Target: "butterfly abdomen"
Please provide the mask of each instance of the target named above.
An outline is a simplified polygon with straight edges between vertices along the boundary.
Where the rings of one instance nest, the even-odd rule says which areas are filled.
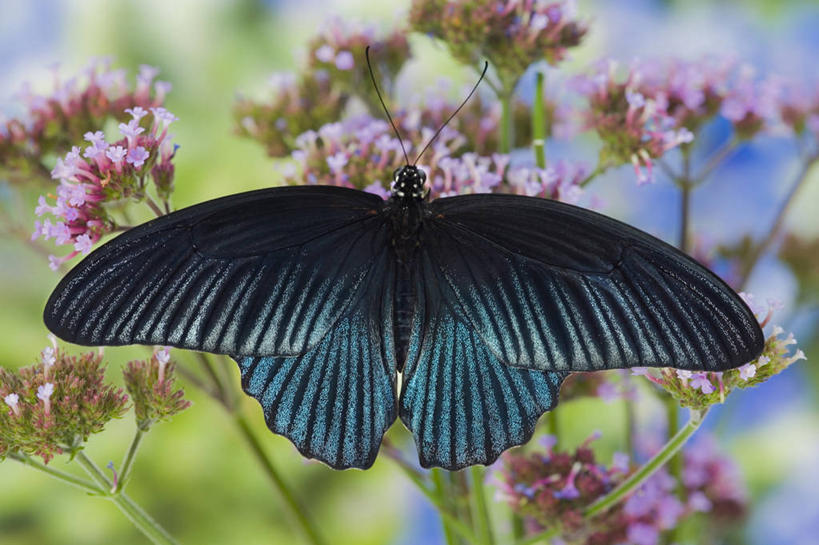
[[[416,300],[416,296],[410,267],[398,266],[396,276],[396,289],[393,309],[395,333],[395,356],[397,364],[397,371],[402,371],[408,352],[412,327],[412,323]]]

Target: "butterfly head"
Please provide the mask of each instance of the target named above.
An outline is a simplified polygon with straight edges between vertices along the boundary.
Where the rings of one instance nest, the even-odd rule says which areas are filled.
[[[414,165],[405,165],[395,170],[393,177],[393,181],[391,193],[392,197],[404,200],[411,199],[423,200],[427,195],[430,190],[425,186],[426,176],[425,172],[421,169]]]

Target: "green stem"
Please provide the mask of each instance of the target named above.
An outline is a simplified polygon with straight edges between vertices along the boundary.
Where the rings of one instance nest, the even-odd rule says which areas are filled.
[[[648,478],[672,458],[692,436],[701,425],[707,413],[707,409],[701,411],[692,409],[688,421],[663,447],[660,451],[628,478],[608,494],[591,505],[584,512],[585,519],[591,518],[605,511],[620,502],[635,490]]]
[[[235,416],[236,423],[250,446],[252,451],[262,465],[264,470],[284,500],[292,515],[299,524],[310,542],[315,545],[323,545],[325,542],[319,533],[317,528],[310,519],[305,508],[300,503],[283,479],[265,451],[260,440],[246,419],[242,414],[238,413]]]
[[[474,465],[470,470],[472,485],[471,495],[474,502],[473,509],[479,542],[488,545],[493,545],[494,541],[491,521],[486,503],[486,497],[484,487],[484,469]]]
[[[775,217],[772,225],[764,239],[754,246],[750,255],[743,265],[740,275],[739,290],[744,290],[757,263],[774,242],[778,236],[784,224],[784,220],[792,204],[797,193],[807,179],[810,171],[819,161],[819,154],[816,154],[804,161],[796,177],[796,180],[790,189],[779,209]]]
[[[146,432],[138,427],[136,431],[125,458],[124,459],[119,474],[115,492],[121,492],[125,487],[127,481],[132,473],[134,461],[141,442]]]
[[[679,247],[684,253],[689,253],[689,237],[691,189],[691,185],[686,182],[681,185],[681,201]]]
[[[674,181],[681,189],[680,235],[679,244],[679,249],[687,254],[689,251],[689,230],[691,210],[691,192],[692,188],[691,175],[691,159],[690,148],[686,146],[682,148],[683,162],[683,174]]]
[[[737,150],[741,142],[737,138],[732,138],[727,141],[710,156],[706,162],[705,166],[694,176],[690,179],[693,185],[698,185],[704,181],[724,160]]]
[[[594,170],[587,175],[579,184],[580,187],[584,187],[590,183],[594,178],[603,173],[608,169],[608,166],[602,163],[598,163]]]
[[[545,168],[546,164],[545,147],[546,135],[546,131],[544,97],[544,73],[538,72],[536,78],[536,87],[532,111],[533,148],[537,167],[541,168]]]
[[[140,506],[124,493],[113,493],[107,492],[103,497],[110,499],[137,528],[156,545],[178,545],[177,541],[143,510]],[[98,485],[107,491],[111,490],[112,485],[101,469],[80,450],[76,452],[75,458]]]
[[[514,545],[532,545],[541,542],[548,543],[551,539],[559,536],[561,532],[561,529],[559,525],[555,525],[553,528],[518,541],[514,541]]]
[[[679,406],[674,398],[670,395],[666,395],[664,402],[666,406],[667,421],[668,429],[668,437],[670,438],[677,433],[679,426]],[[669,470],[671,474],[675,479],[678,484],[678,496],[681,500],[685,501],[685,489],[682,485],[682,478],[684,461],[682,455],[678,452],[669,460]]]
[[[504,85],[503,90],[499,98],[501,102],[502,109],[499,130],[500,130],[499,143],[499,152],[505,154],[510,153],[513,146],[512,135],[512,109],[513,87],[511,90],[508,86]]]
[[[560,443],[560,428],[555,408],[547,413],[547,417],[548,433],[555,437],[555,443],[554,447],[556,450]]]
[[[446,485],[444,481],[443,472],[440,468],[433,468],[430,473],[435,493],[449,512],[451,509],[451,505],[449,505],[449,496]],[[446,545],[456,545],[456,540],[449,522],[446,518],[442,516],[441,521]]]
[[[45,473],[53,477],[66,483],[79,488],[91,494],[99,495],[103,495],[107,492],[101,489],[93,483],[85,479],[57,470],[39,462],[24,454],[16,452],[8,453],[8,457],[37,470]]]
[[[395,461],[408,477],[436,508],[441,517],[447,521],[451,529],[464,539],[470,544],[478,543],[471,529],[458,518],[438,495],[429,488],[424,481],[422,475],[404,461],[398,453],[391,454],[385,449],[385,453],[394,461]]]

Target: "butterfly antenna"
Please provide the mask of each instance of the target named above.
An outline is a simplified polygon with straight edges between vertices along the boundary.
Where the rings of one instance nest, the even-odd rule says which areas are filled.
[[[368,45],[365,50],[365,55],[372,82],[380,102],[393,129],[398,139],[405,157],[406,163],[409,167],[409,159],[402,139],[384,102],[375,79],[369,56],[369,52],[370,46]]]
[[[478,80],[463,102],[458,107],[441,126],[418,155],[413,165],[415,165],[421,157],[437,138],[450,121],[456,116],[459,111],[463,108],[474,93],[483,79],[488,69],[488,61],[485,61],[485,66]]]

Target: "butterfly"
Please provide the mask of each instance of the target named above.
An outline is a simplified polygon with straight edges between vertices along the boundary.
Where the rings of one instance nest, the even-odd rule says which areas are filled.
[[[415,163],[476,90],[477,84],[415,159],[394,171],[390,199],[334,185],[276,187],[232,195],[186,208],[135,227],[94,251],[61,279],[44,309],[44,324],[61,339],[83,345],[161,345],[231,355],[240,366],[243,390],[260,403],[269,429],[290,439],[302,454],[338,469],[371,467],[387,430],[398,417],[413,434],[422,466],[455,469],[494,462],[505,449],[528,442],[539,417],[557,404],[560,385],[570,372],[653,366],[716,372],[738,367],[760,355],[765,339],[752,312],[730,287],[703,266],[675,248],[631,226],[592,211],[551,200],[504,194],[473,194],[428,200],[424,171]],[[384,109],[403,149],[404,145],[382,99]]]
[[[552,200],[504,194],[474,194],[427,200],[423,169],[410,165],[396,170],[390,199],[334,185],[276,187],[232,195],[186,208],[134,228],[95,250],[62,279],[44,308],[45,325],[61,339],[83,345],[161,344],[233,356],[241,368],[243,390],[261,403],[269,429],[289,438],[303,454],[337,468],[370,467],[385,433],[397,416],[414,435],[422,465],[455,469],[493,462],[505,449],[527,442],[540,415],[556,406],[560,384],[569,373],[651,365],[712,372],[735,368],[759,356],[765,339],[754,315],[732,289],[711,272],[675,248],[631,226],[589,210]]]

